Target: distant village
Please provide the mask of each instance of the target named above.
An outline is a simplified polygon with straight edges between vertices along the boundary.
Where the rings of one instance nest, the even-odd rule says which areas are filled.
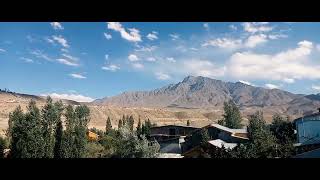
[[[249,139],[247,129],[231,129],[218,124],[212,124],[199,128],[188,126],[168,125],[151,128],[151,133],[150,137],[155,139],[160,145],[160,149],[161,157],[170,158],[168,157],[177,158],[194,158],[203,157],[204,153],[200,147],[200,140],[196,138],[201,130],[206,129],[210,137],[207,142],[207,147],[214,149],[218,148],[232,149],[250,140]],[[318,113],[317,113],[295,119],[293,122],[295,129],[296,142],[292,145],[295,147],[296,155],[292,156],[292,158],[320,158],[320,107]]]

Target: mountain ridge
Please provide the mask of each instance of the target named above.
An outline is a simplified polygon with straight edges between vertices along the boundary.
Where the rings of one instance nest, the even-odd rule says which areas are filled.
[[[94,104],[125,107],[149,107],[168,108],[172,107],[179,108],[213,108],[222,109],[224,101],[233,100],[241,109],[260,108],[279,108],[283,110],[280,113],[296,114],[309,112],[308,113],[314,112],[320,106],[320,102],[314,96],[301,94],[296,94],[286,91],[278,89],[267,89],[250,85],[240,82],[225,82],[221,80],[213,79],[207,77],[197,76],[188,76],[181,81],[175,84],[172,84],[149,91],[131,91],[122,93],[118,95],[94,101]]]

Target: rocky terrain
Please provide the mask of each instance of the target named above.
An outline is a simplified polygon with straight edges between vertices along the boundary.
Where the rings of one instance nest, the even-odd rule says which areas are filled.
[[[284,113],[295,116],[301,114],[311,113],[318,110],[316,109],[320,106],[319,95],[309,95],[295,94],[285,91],[277,89],[267,89],[248,85],[240,82],[234,83],[217,80],[199,76],[199,77],[188,76],[181,82],[151,91],[126,92],[117,96],[96,100],[93,104],[126,107],[152,107],[171,108],[171,107],[187,109],[214,109],[221,110],[225,101],[232,100],[245,112],[258,109],[262,109],[268,112],[273,112]]]

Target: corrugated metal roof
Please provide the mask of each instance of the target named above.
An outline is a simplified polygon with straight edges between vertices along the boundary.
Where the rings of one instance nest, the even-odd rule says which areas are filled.
[[[210,143],[210,144],[220,148],[222,148],[223,145],[226,149],[232,149],[236,147],[238,145],[235,143],[227,143],[220,139],[215,139],[217,140],[212,140],[207,142]]]
[[[303,119],[301,118],[305,118],[318,117],[319,116],[320,117],[320,113],[319,111],[318,113],[316,113],[308,115],[298,118],[292,121],[295,123],[297,123],[295,122]],[[320,119],[319,117],[319,119],[307,119],[310,120],[320,120]]]
[[[214,123],[209,125],[212,127],[215,127],[222,130],[232,133],[247,133],[247,130],[245,129],[231,129],[227,127]]]

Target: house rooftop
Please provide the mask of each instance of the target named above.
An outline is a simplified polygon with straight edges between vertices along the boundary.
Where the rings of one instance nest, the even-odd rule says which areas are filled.
[[[164,125],[162,126],[158,126],[152,127],[152,129],[155,128],[171,127],[178,127],[187,128],[191,128],[198,129],[198,127],[191,126],[181,125]]]
[[[212,124],[209,125],[209,126],[217,128],[231,133],[247,133],[247,130],[245,129],[232,129],[215,123]]]
[[[237,145],[237,143],[228,143],[220,139],[215,139],[217,140],[211,140],[207,142],[214,146],[221,148],[222,148],[223,145],[226,149],[232,149],[236,147]]]
[[[297,123],[295,122],[301,120],[305,118],[320,117],[320,112],[319,112],[312,114],[300,117],[294,120],[294,121],[292,122]],[[310,120],[317,120],[315,121],[320,120],[320,118],[318,119],[307,119]]]

